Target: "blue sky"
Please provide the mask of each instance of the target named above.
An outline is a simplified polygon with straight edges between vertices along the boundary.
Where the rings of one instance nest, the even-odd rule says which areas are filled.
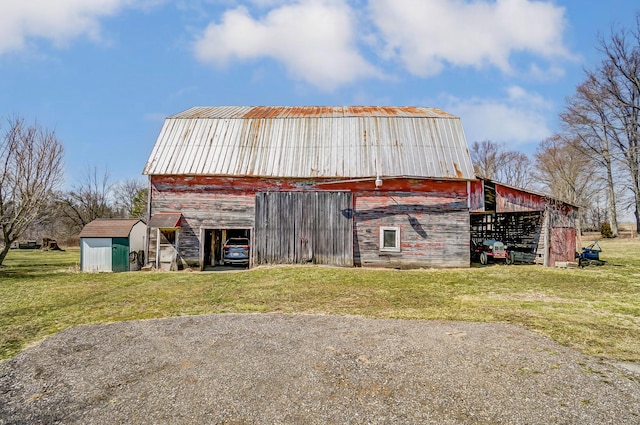
[[[640,4],[631,0],[592,1],[466,0],[65,0],[0,0],[0,118],[20,116],[54,130],[65,147],[66,185],[72,185],[90,166],[108,170],[113,181],[139,177],[165,117],[194,106],[247,105],[373,105],[437,107],[461,117],[468,142],[488,139],[531,154],[539,142],[557,130],[557,118],[566,98],[583,79],[585,68],[592,68],[601,58],[597,51],[597,33],[608,35],[612,26],[633,28]]]

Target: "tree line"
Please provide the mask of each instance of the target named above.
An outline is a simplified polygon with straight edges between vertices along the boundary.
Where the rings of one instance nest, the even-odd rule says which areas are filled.
[[[604,222],[610,226],[612,236],[618,236],[618,218],[623,211],[633,212],[637,232],[640,228],[640,14],[637,14],[635,28],[612,29],[608,37],[598,36],[598,49],[602,57],[600,62],[591,69],[586,69],[584,80],[567,100],[560,117],[561,126],[558,132],[540,143],[532,159],[521,153],[509,150],[502,145],[487,141],[473,143],[470,152],[476,168],[476,175],[512,185],[542,191],[553,197],[581,207],[582,226],[599,228]]]
[[[97,218],[145,218],[147,213],[147,185],[142,179],[129,179],[113,182],[107,170],[100,173],[96,167],[87,167],[83,176],[66,190],[60,190],[63,180],[63,146],[54,132],[43,128],[37,123],[29,124],[22,118],[14,118],[0,124],[0,131],[6,128],[0,144],[0,267],[12,245],[19,240],[34,240],[45,237],[67,241],[70,237],[77,236],[85,225]]]

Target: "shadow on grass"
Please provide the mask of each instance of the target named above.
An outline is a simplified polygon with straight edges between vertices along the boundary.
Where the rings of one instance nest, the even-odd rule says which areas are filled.
[[[74,267],[71,266],[66,269],[59,267],[59,265],[44,265],[40,270],[36,270],[36,267],[32,265],[22,266],[0,267],[0,283],[9,280],[41,280],[53,274],[64,273],[74,273]]]

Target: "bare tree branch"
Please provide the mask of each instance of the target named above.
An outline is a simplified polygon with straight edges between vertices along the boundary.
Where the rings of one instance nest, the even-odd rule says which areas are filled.
[[[560,116],[565,132],[571,135],[575,147],[585,155],[590,158],[594,166],[600,168],[604,174],[606,182],[608,218],[610,223],[613,236],[618,236],[616,194],[614,177],[614,158],[612,142],[618,136],[613,127],[614,118],[608,105],[607,91],[603,89],[596,75],[588,72],[586,81],[577,87],[575,95],[568,99],[566,109]],[[573,158],[568,158],[569,162]]]
[[[629,176],[635,200],[635,214],[637,228],[640,232],[640,13],[636,18],[636,29],[630,30],[624,29],[612,32],[609,39],[600,36],[600,49],[605,58],[593,73],[594,83],[598,91],[603,94],[608,120],[606,125],[608,134],[613,146],[622,159]]]
[[[531,175],[532,163],[528,156],[520,152],[507,150],[504,146],[491,141],[486,140],[481,142],[473,142],[470,153],[474,166],[474,170],[477,176],[498,181],[510,185],[524,188],[528,188],[531,184]]]
[[[147,186],[146,182],[140,179],[125,179],[115,184],[113,189],[115,205],[119,215],[124,218],[144,218],[146,215],[146,198]]]
[[[111,193],[113,186],[110,180],[109,172],[105,169],[101,174],[96,167],[87,166],[84,174],[80,180],[72,186],[70,190],[64,194],[61,201],[62,205],[62,215],[70,224],[70,231],[73,233],[79,233],[83,227],[92,221],[98,218],[111,218],[117,215],[112,206]]]
[[[42,129],[38,124],[26,125],[22,118],[16,118],[8,121],[9,129],[0,141],[0,226],[2,230],[2,241],[4,245],[0,252],[0,265],[1,265],[12,243],[16,241],[31,224],[44,214],[53,196],[53,192],[61,182],[63,173],[63,147],[53,132]]]

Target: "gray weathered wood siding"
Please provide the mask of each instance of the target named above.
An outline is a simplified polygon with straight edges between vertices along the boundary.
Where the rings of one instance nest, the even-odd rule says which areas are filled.
[[[183,218],[179,231],[178,242],[179,261],[186,265],[193,266],[199,266],[200,260],[200,228],[217,229],[251,229],[254,223],[255,209],[255,196],[251,193],[229,190],[212,189],[205,186],[200,186],[189,191],[159,190],[153,187],[153,193],[151,209],[152,213],[162,211],[175,211],[182,212]],[[150,237],[149,252],[149,259],[155,258],[155,236],[152,229]]]
[[[353,266],[353,229],[352,194],[348,192],[262,192],[256,194],[254,245],[254,264],[294,264],[309,263],[343,266]]]
[[[355,196],[355,214],[354,259],[356,265],[366,266],[404,268],[431,267],[470,267],[470,246],[469,233],[470,221],[466,198],[459,197],[454,194],[376,193],[360,193]],[[384,252],[380,250],[380,226],[391,226],[400,228],[400,252]]]
[[[303,263],[329,264],[347,266],[357,265],[362,266],[407,268],[420,267],[469,267],[469,228],[470,224],[466,182],[437,181],[409,179],[385,179],[382,190],[374,190],[374,180],[325,184],[320,181],[315,188],[314,182],[279,179],[218,177],[210,176],[153,176],[151,212],[181,212],[183,217],[178,237],[178,248],[181,264],[198,265],[202,256],[201,252],[203,229],[252,229],[251,234],[254,264]],[[401,252],[381,252],[379,244],[380,226],[394,226],[401,229]],[[153,228],[151,232],[149,259],[154,259],[155,242]]]

